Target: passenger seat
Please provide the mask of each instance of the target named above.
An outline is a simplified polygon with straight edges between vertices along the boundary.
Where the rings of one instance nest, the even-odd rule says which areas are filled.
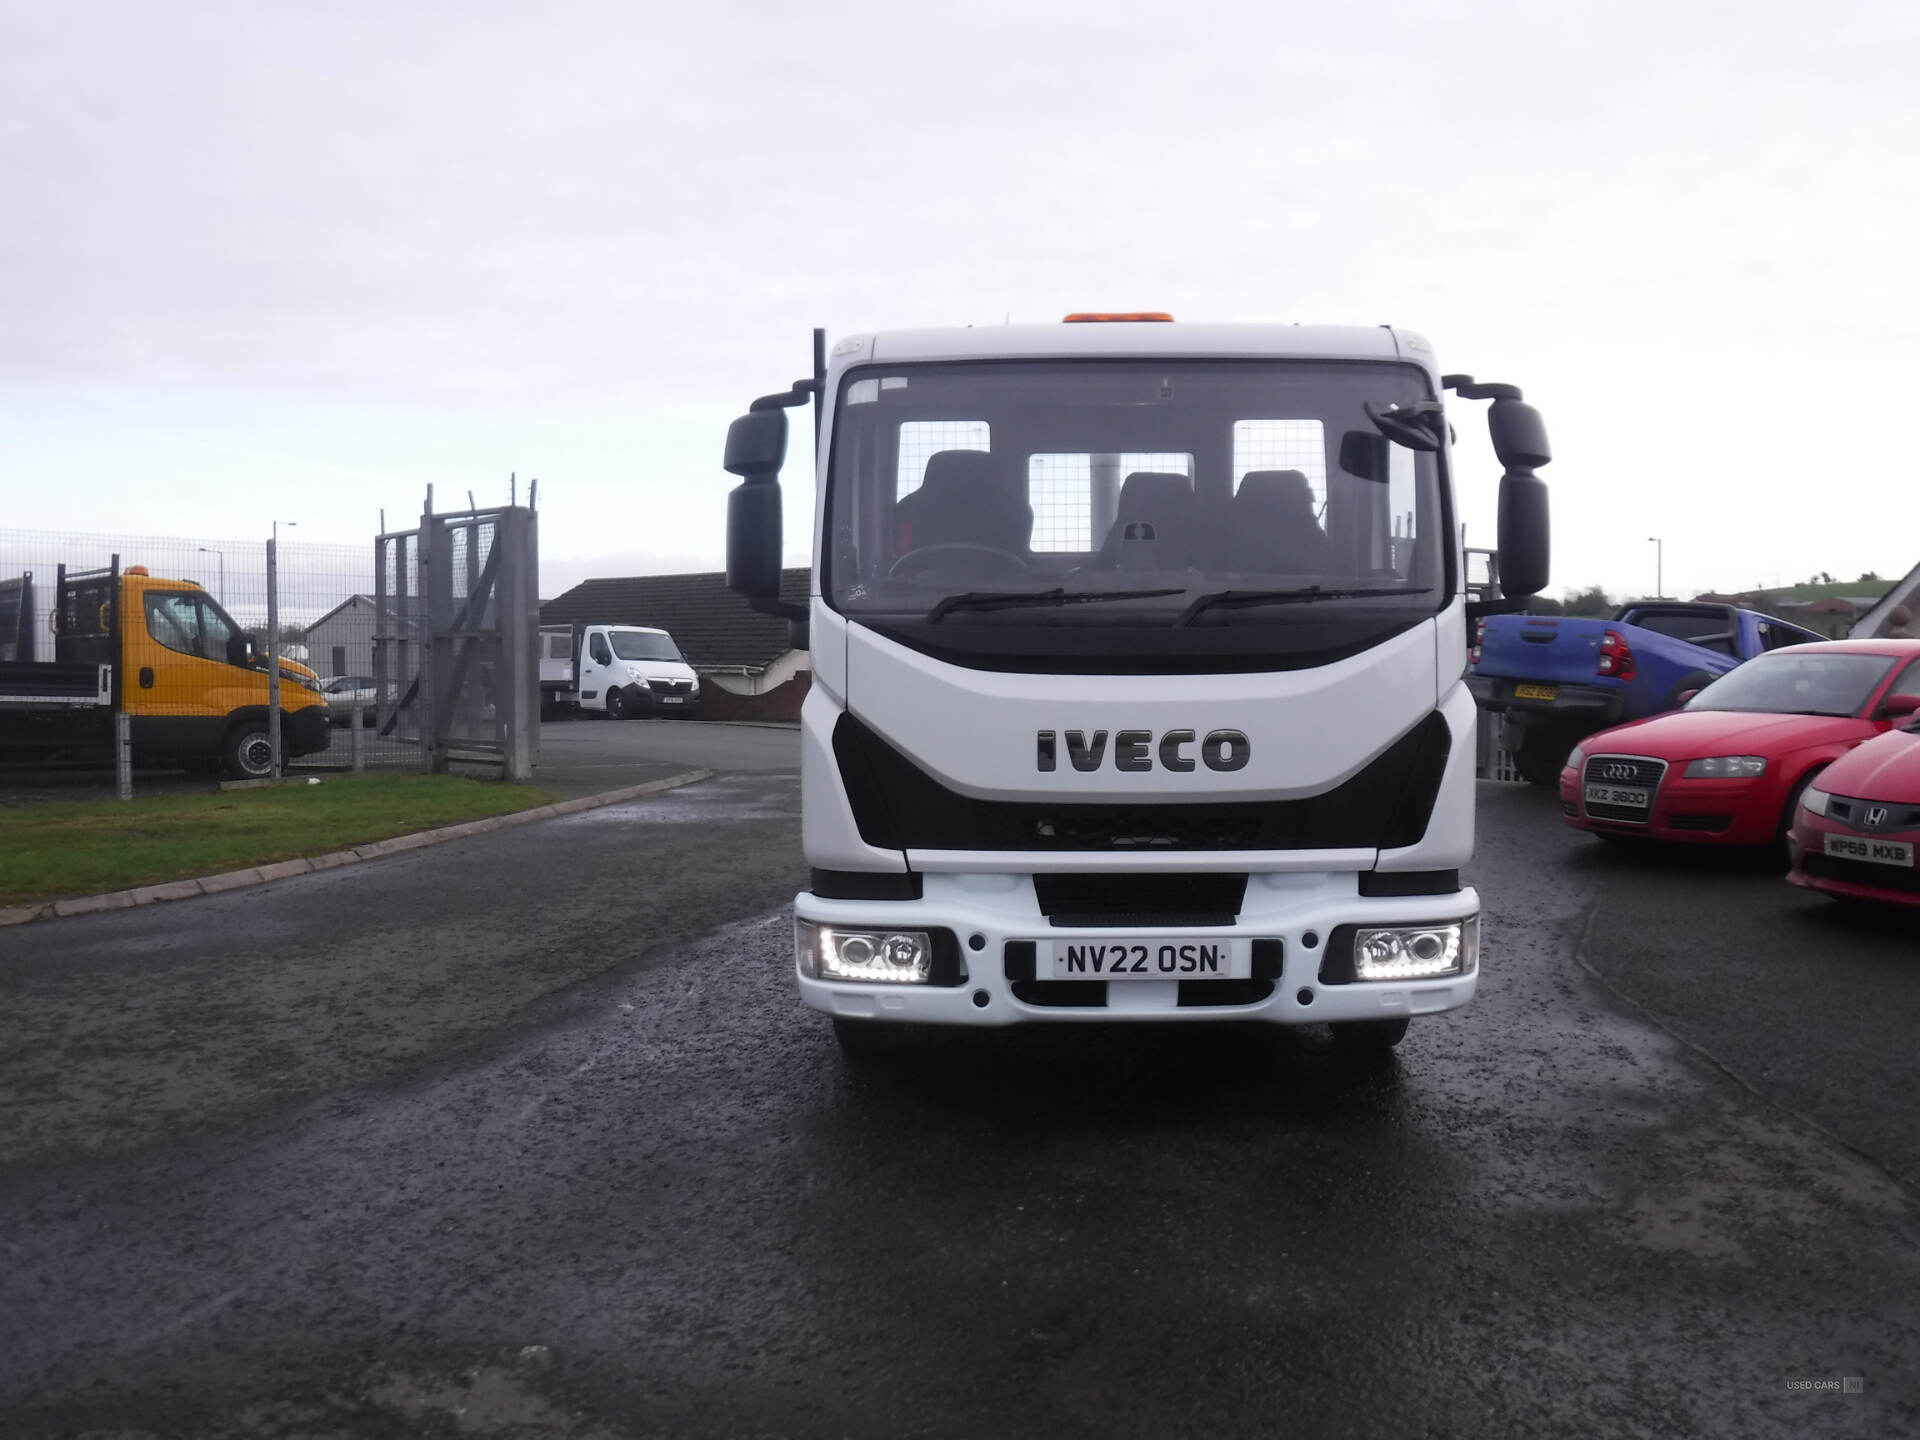
[[[1200,564],[1202,532],[1200,509],[1190,478],[1182,474],[1167,472],[1135,472],[1127,476],[1120,490],[1115,520],[1103,544],[1096,565],[1105,570],[1119,567],[1122,542],[1128,525],[1143,522],[1153,526],[1155,568],[1166,570],[1185,569]]]

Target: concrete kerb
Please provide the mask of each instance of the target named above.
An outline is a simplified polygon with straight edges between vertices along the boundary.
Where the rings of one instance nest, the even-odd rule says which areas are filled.
[[[712,778],[715,771],[698,768],[644,783],[507,814],[408,834],[353,848],[193,879],[184,879],[94,895],[0,909],[0,927],[38,920],[115,910],[215,894],[439,844],[641,798]]]

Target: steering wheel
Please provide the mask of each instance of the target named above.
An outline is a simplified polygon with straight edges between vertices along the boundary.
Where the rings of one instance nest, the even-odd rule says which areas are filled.
[[[997,547],[973,543],[955,542],[921,546],[899,557],[890,568],[889,577],[911,579],[927,573],[951,568],[966,567],[981,571],[984,578],[1026,576],[1031,572],[1028,563],[1015,553]]]

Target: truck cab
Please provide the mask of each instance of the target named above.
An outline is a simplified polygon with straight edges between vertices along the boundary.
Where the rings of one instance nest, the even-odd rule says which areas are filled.
[[[1466,1004],[1477,985],[1479,898],[1458,873],[1472,852],[1475,706],[1464,684],[1468,605],[1442,390],[1494,401],[1488,420],[1503,463],[1501,543],[1509,595],[1546,583],[1545,430],[1515,389],[1442,374],[1423,339],[1394,329],[1176,325],[1154,317],[1087,317],[1084,324],[862,334],[817,351],[815,378],[759,400],[729,433],[729,582],[759,609],[786,615],[810,643],[814,681],[802,715],[803,836],[813,884],[795,898],[795,982],[804,1003],[829,1015],[849,1051],[891,1043],[900,1026],[1094,1021],[1331,1023],[1345,1044],[1391,1046],[1417,1016]],[[779,601],[781,467],[787,407],[817,402],[813,592],[804,608]]]
[[[8,665],[0,681],[0,750],[25,755],[67,753],[87,758],[111,752],[113,709],[129,715],[132,746],[138,760],[220,768],[233,778],[258,778],[271,773],[266,660],[220,605],[195,582],[154,577],[141,566],[59,575],[51,623],[54,656]],[[280,695],[282,746],[289,757],[323,751],[329,744],[328,710],[316,676],[304,665],[282,659]],[[97,676],[95,703],[82,703],[82,671]],[[62,703],[55,703],[50,684],[67,675]]]

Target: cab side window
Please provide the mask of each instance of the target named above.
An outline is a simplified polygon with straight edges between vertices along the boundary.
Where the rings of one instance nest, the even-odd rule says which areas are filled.
[[[224,662],[228,660],[228,646],[233,634],[225,618],[203,599],[198,604],[201,620],[201,653],[204,657]]]
[[[149,592],[145,597],[145,610],[148,630],[153,639],[166,648],[201,658],[225,662],[231,630],[224,617],[195,595],[188,593],[158,594]]]
[[[201,612],[195,596],[188,594],[159,594],[150,592],[143,598],[148,631],[153,639],[166,648],[190,655],[202,655],[201,640]]]
[[[612,656],[608,643],[603,634],[597,633],[591,637],[590,646],[591,657],[596,662],[602,665],[611,664]]]

